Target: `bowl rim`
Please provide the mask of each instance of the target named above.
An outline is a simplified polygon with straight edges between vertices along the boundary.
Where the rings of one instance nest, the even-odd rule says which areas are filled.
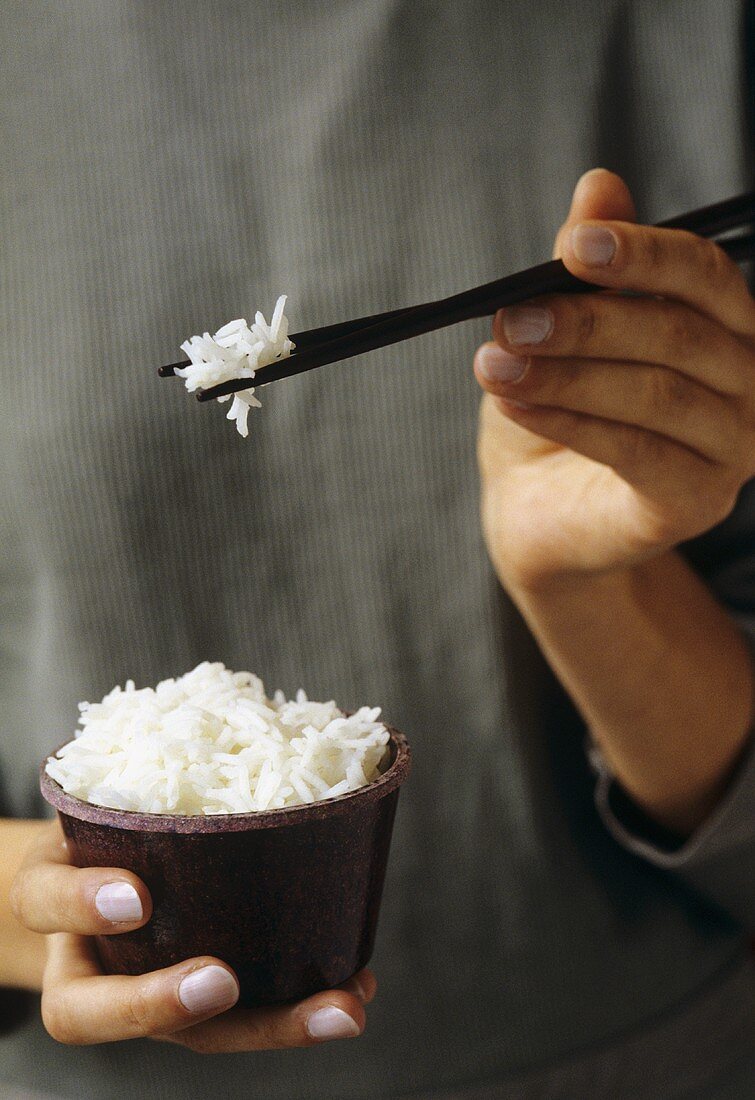
[[[43,798],[61,814],[92,823],[132,831],[195,834],[229,833],[307,823],[337,814],[353,811],[381,799],[400,786],[408,775],[411,764],[411,750],[405,735],[387,723],[383,723],[390,734],[389,744],[395,753],[394,758],[387,770],[369,784],[341,795],[304,804],[263,811],[248,811],[243,813],[202,815],[155,814],[114,809],[88,802],[66,792],[46,771],[47,760],[70,742],[70,738],[45,757],[40,766],[40,790]]]

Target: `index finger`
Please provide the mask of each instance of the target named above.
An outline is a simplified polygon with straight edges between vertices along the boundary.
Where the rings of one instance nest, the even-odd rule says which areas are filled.
[[[575,276],[603,287],[636,291],[675,299],[685,303],[722,324],[736,334],[750,337],[755,331],[755,304],[744,279],[738,268],[718,245],[686,231],[663,229],[620,221],[584,220],[563,234],[560,242],[564,264]]]
[[[71,865],[64,837],[58,823],[51,823],[51,827],[31,847],[12,885],[10,899],[14,914],[20,923],[32,931],[40,933],[72,932],[84,935],[115,934],[135,929],[148,921],[152,913],[152,903],[148,889],[137,876],[122,868],[78,868]]]

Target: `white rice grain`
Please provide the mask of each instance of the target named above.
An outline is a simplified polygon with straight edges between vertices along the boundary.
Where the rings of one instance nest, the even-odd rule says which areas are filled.
[[[253,379],[257,370],[291,354],[295,346],[288,336],[288,320],[284,312],[287,297],[283,294],[277,300],[269,326],[263,314],[257,311],[253,325],[249,326],[243,317],[224,324],[212,337],[208,332],[193,336],[180,346],[191,362],[184,367],[175,369],[175,374],[183,379],[186,389],[190,392],[211,387],[232,379],[243,378]],[[247,418],[250,407],[260,407],[260,402],[254,395],[254,387],[234,393],[227,419],[235,421],[238,432],[244,437],[248,436]],[[229,401],[229,395],[216,399],[220,402]]]
[[[137,689],[132,681],[113,689],[99,704],[80,703],[80,731],[46,763],[47,773],[68,793],[90,802],[115,809],[184,815],[252,812],[301,804],[337,796],[370,783],[379,775],[389,737],[378,708],[363,707],[347,718],[334,702],[311,702],[302,690],[291,701],[278,692],[268,700],[262,681],[251,673],[230,671],[221,663],[204,662],[184,676],[159,683],[156,688]]]

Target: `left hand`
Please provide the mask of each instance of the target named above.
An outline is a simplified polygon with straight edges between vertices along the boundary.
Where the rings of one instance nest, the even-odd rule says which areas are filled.
[[[556,251],[573,274],[607,289],[603,292],[545,297],[498,312],[494,321],[494,341],[477,350],[474,372],[484,391],[478,448],[483,490],[483,522],[491,558],[504,585],[536,584],[563,575],[583,576],[639,563],[705,531],[729,515],[741,486],[755,474],[755,303],[739,270],[716,245],[688,233],[636,225],[631,197],[621,179],[601,169],[586,174],[578,183],[569,217],[558,235]],[[501,372],[523,372],[518,380],[502,381]],[[618,291],[641,292],[642,296],[623,296]]]
[[[329,1039],[343,1039],[362,1034],[366,1020],[364,1008],[376,995],[376,979],[366,968],[335,989],[327,990],[293,1004],[253,1009],[236,1006],[239,990],[237,976],[223,960],[210,956],[189,957],[174,965],[140,975],[106,975],[102,971],[92,936],[131,932],[150,921],[153,906],[147,886],[131,872],[120,868],[74,867],[58,821],[43,824],[12,884],[11,900],[16,919],[25,929],[46,935],[47,959],[42,982],[42,1019],[50,1035],[61,1043],[82,1045],[145,1037],[180,1044],[197,1053],[223,1053],[313,1046]]]

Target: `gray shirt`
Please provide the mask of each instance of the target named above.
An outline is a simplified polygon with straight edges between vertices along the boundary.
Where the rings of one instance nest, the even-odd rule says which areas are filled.
[[[7,813],[37,814],[36,763],[74,728],[77,700],[97,697],[128,676],[145,685],[211,658],[262,673],[270,688],[306,689],[347,706],[375,704],[412,739],[416,766],[401,799],[374,967],[382,984],[362,1040],[300,1052],[204,1058],[163,1043],[137,1042],[77,1050],[57,1046],[34,1020],[0,1040],[0,1079],[17,1088],[82,1098],[252,1096],[275,1100],[411,1097],[743,1097],[753,1081],[753,973],[746,960],[745,929],[755,923],[753,871],[755,764],[748,758],[719,811],[681,851],[667,848],[617,812],[610,777],[592,772],[581,725],[492,574],[479,535],[474,442],[479,395],[469,364],[487,324],[459,326],[269,388],[243,442],[216,407],[200,407],[154,373],[187,335],[266,307],[285,291],[295,329],[448,294],[546,258],[578,173],[599,162],[626,174],[645,218],[658,219],[746,188],[743,8],[737,0],[623,4],[617,0],[522,2],[133,3],[5,4],[0,79],[0,318],[4,339],[0,485],[0,704],[4,718],[0,764]],[[694,562],[747,630],[755,634],[755,494],[746,491],[732,519],[690,549]]]

